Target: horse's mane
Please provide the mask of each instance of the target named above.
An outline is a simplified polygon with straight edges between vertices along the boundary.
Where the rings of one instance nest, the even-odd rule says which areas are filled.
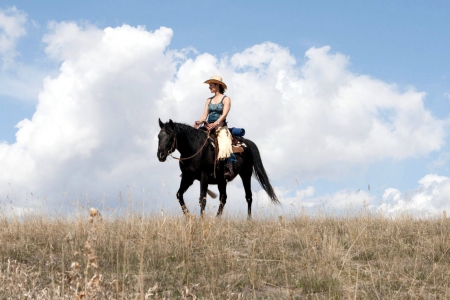
[[[189,125],[182,123],[178,123],[174,122],[174,128],[176,133],[182,136],[186,136],[191,142],[195,143],[199,142],[203,143],[207,134],[204,130],[199,130]]]

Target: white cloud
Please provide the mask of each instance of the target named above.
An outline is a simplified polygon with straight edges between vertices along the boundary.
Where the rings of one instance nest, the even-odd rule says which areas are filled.
[[[265,43],[250,48],[229,58],[217,59],[208,54],[199,55],[195,60],[189,60],[182,64],[174,82],[170,83],[166,100],[176,99],[178,110],[183,112],[183,121],[198,115],[203,93],[198,84],[208,74],[221,74],[228,84],[233,104],[229,119],[232,126],[245,127],[250,138],[257,141],[266,163],[272,167],[277,166],[277,179],[294,174],[302,179],[307,178],[329,176],[334,173],[340,176],[345,169],[354,165],[367,164],[387,158],[402,159],[426,155],[432,151],[440,149],[444,141],[444,121],[435,118],[423,106],[424,93],[410,89],[402,92],[395,86],[367,76],[353,74],[346,69],[348,58],[341,54],[330,54],[330,47],[312,48],[306,52],[306,64],[298,68],[294,59],[286,49],[272,43]],[[168,116],[176,116],[171,108],[167,108]]]
[[[429,174],[418,180],[419,186],[414,191],[410,192],[402,193],[398,190],[393,188],[386,189],[382,197],[382,202],[379,208],[381,212],[394,215],[405,213],[420,216],[432,216],[441,215],[445,211],[450,212],[450,178],[433,174]]]
[[[141,28],[133,28],[125,25],[116,29],[108,28],[102,30],[91,27],[87,29],[73,24],[69,26],[65,23],[58,27],[53,27],[45,40],[53,56],[63,60],[59,76],[45,80],[36,111],[31,120],[25,119],[18,124],[17,141],[14,145],[0,144],[1,162],[3,169],[0,174],[3,182],[10,182],[20,189],[43,193],[73,190],[79,191],[90,190],[105,192],[111,191],[115,193],[122,187],[144,178],[155,179],[159,176],[152,171],[151,165],[156,165],[156,147],[154,138],[157,133],[157,122],[158,114],[154,103],[161,97],[165,83],[171,80],[175,70],[171,55],[164,53],[172,35],[172,31],[164,27],[152,33]],[[83,52],[72,45],[78,40],[84,41],[89,40]]]
[[[448,164],[450,160],[450,153],[444,151],[438,154],[440,155],[434,160],[429,163],[427,167],[431,170],[442,169],[447,170],[448,168]]]
[[[16,7],[11,7],[4,10],[0,10],[0,54],[2,58],[3,62],[3,68],[6,69],[14,65],[14,59],[17,55],[16,49],[17,40],[26,34],[26,30],[25,26],[27,21],[27,14],[18,10]]]
[[[325,213],[348,214],[353,214],[358,213],[365,209],[368,211],[373,209],[373,204],[375,200],[375,197],[364,191],[356,191],[349,189],[340,190],[334,193],[317,196],[315,196],[314,188],[310,186],[303,190],[296,191],[295,197],[286,197],[282,194],[287,194],[291,191],[278,191],[277,194],[281,195],[281,201],[283,205],[280,209],[286,212],[292,209],[293,211],[306,210],[312,213],[316,213],[321,212]],[[264,195],[262,191],[261,195],[267,205],[269,201]]]
[[[7,206],[0,209],[0,215],[4,218],[19,218],[28,215],[38,214],[39,213],[36,209],[27,207],[21,207]]]
[[[395,86],[367,76],[354,74],[347,69],[348,57],[338,53],[330,53],[330,47],[312,48],[307,51],[305,65],[299,66],[287,49],[272,43],[259,44],[229,57],[218,58],[208,53],[195,54],[194,58],[186,58],[185,51],[167,50],[173,33],[171,29],[163,27],[152,32],[142,27],[123,26],[101,29],[92,25],[64,22],[49,24],[49,32],[44,38],[47,55],[61,64],[58,76],[45,79],[36,110],[31,120],[25,119],[18,124],[17,142],[13,144],[0,144],[0,182],[10,182],[15,188],[42,194],[58,194],[64,191],[88,191],[94,195],[106,193],[114,195],[128,184],[158,190],[161,177],[175,194],[179,172],[176,162],[159,163],[156,158],[158,119],[191,123],[201,115],[205,99],[210,96],[203,81],[213,75],[221,75],[228,85],[233,104],[229,119],[230,125],[246,128],[248,137],[258,144],[267,170],[273,179],[282,182],[288,178],[309,179],[338,176],[353,166],[369,164],[386,158],[403,159],[425,155],[440,148],[444,141],[444,121],[435,118],[423,106],[424,93],[410,89],[402,92]],[[342,207],[350,203],[361,206],[367,197],[362,193],[338,192],[333,198],[333,205]],[[315,192],[312,187],[300,192],[310,198]],[[0,193],[7,188],[0,185]]]
[[[28,66],[20,63],[16,63],[14,70],[11,70],[0,72],[0,96],[3,96],[7,99],[12,99],[19,100],[23,102],[34,103],[38,102],[37,96],[42,87],[43,79],[48,76],[50,72],[53,73],[53,71],[38,69],[32,66]]]
[[[310,186],[304,190],[292,191],[280,189],[276,189],[277,195],[279,195],[283,207],[275,207],[275,211],[282,214],[293,212],[305,211],[312,214],[322,213],[326,213],[334,215],[352,215],[364,212],[372,213],[395,217],[405,215],[417,217],[441,217],[444,213],[448,216],[450,209],[450,177],[433,174],[428,174],[418,181],[418,185],[414,190],[408,191],[401,191],[395,188],[389,188],[385,190],[381,198],[377,197],[369,192],[358,190],[345,189],[332,193],[323,195],[315,196],[314,188]],[[258,191],[255,195],[254,199],[258,198],[257,206],[259,211],[268,211],[274,211],[274,207],[270,205],[270,201],[263,191]],[[295,196],[292,197],[286,196],[295,192]],[[235,193],[238,194],[243,194],[243,192]]]

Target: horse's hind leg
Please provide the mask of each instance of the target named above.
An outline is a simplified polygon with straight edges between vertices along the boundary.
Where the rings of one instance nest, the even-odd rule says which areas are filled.
[[[226,180],[225,180],[218,182],[218,187],[220,195],[220,199],[219,197],[220,203],[219,208],[217,214],[217,216],[221,216],[227,199],[226,188],[227,184]]]
[[[245,196],[248,206],[248,219],[251,219],[252,198],[251,183],[251,174],[252,173],[248,174],[243,173],[245,174],[240,174],[243,184],[245,192]]]
[[[189,211],[185,204],[183,195],[186,191],[192,184],[194,180],[194,179],[186,175],[183,175],[181,180],[180,187],[177,193],[177,199],[179,202],[184,214],[186,215],[189,214]]]

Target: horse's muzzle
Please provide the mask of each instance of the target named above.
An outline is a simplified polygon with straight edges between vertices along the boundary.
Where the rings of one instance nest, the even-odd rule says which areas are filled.
[[[164,162],[166,160],[167,156],[167,154],[166,153],[161,151],[162,152],[158,151],[157,154],[157,156],[160,162]]]

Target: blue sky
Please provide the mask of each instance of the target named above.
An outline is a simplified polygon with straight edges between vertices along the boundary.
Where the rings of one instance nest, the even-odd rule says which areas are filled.
[[[450,58],[448,54],[450,29],[449,22],[450,4],[444,1],[394,1],[390,2],[334,1],[229,1],[221,5],[208,1],[98,1],[94,2],[44,1],[39,2],[21,1],[2,1],[0,9],[4,11],[14,6],[22,15],[26,15],[26,35],[17,38],[15,62],[15,67],[8,69],[3,68],[2,76],[15,82],[22,81],[24,85],[32,88],[14,92],[12,88],[0,87],[0,139],[12,146],[16,141],[17,123],[26,118],[31,120],[39,103],[38,92],[43,90],[43,77],[56,78],[63,73],[60,68],[65,60],[69,61],[73,57],[53,58],[45,51],[49,44],[43,38],[53,32],[48,23],[72,22],[85,30],[87,24],[101,30],[108,27],[117,28],[126,24],[132,27],[144,26],[147,31],[153,32],[163,26],[171,29],[173,34],[165,51],[180,51],[187,48],[196,49],[186,54],[185,60],[198,58],[204,54],[210,54],[220,60],[230,58],[256,45],[269,42],[289,51],[289,55],[297,61],[294,72],[301,72],[302,68],[311,58],[304,55],[309,49],[330,46],[329,55],[342,54],[349,60],[345,70],[356,76],[367,76],[388,85],[395,85],[395,93],[401,94],[411,89],[419,93],[426,93],[422,98],[424,110],[430,112],[435,119],[443,122],[448,119],[450,106]],[[297,176],[290,171],[286,173],[301,180],[295,180],[287,175],[274,176],[274,184],[282,190],[286,190],[285,198],[292,198],[300,191],[314,186],[314,194],[306,202],[322,201],[326,198],[333,199],[338,191],[350,190],[356,193],[363,189],[374,203],[381,200],[387,189],[395,188],[401,195],[423,190],[424,197],[446,187],[447,180],[450,175],[447,166],[449,155],[448,137],[445,133],[439,146],[431,147],[404,156],[384,154],[370,158],[367,163],[349,163],[340,176],[336,170],[330,171],[305,169],[306,164],[298,163]],[[29,178],[30,185],[46,195],[58,190],[50,185],[41,185]],[[433,173],[441,179],[430,179],[432,184],[418,184],[419,179]],[[75,179],[70,177],[67,182],[54,181],[55,186],[72,186]],[[185,120],[196,119],[202,108],[201,100],[198,104],[198,113],[186,116]],[[347,161],[336,158],[335,165],[337,170]],[[275,102],[279,99],[261,99],[262,108],[265,101]],[[394,206],[399,204],[390,198],[383,198]],[[172,161],[171,172],[178,172]],[[447,131],[449,125],[442,125],[442,130]],[[152,182],[141,183],[151,188]],[[236,102],[247,100],[234,97]],[[246,120],[239,120],[245,128]],[[251,90],[241,95],[252,95]],[[170,168],[159,164],[157,168]],[[371,190],[366,189],[370,183]]]

